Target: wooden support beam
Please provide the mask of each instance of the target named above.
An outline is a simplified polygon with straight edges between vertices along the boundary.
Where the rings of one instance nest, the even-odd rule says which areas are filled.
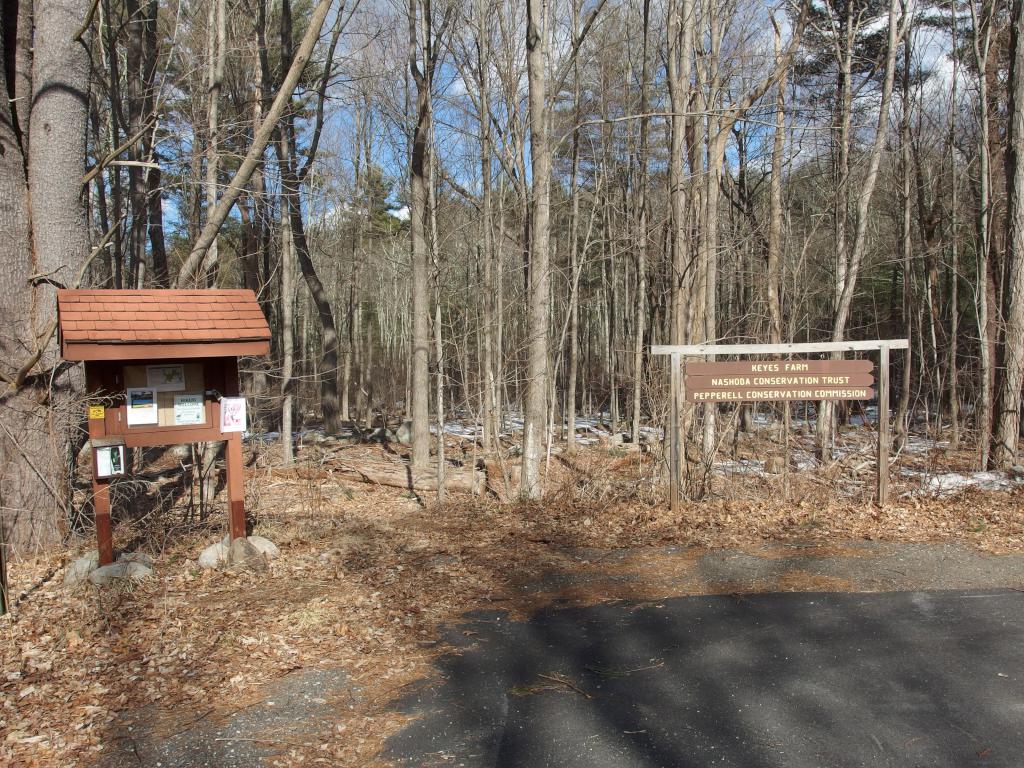
[[[230,535],[231,540],[246,537],[246,525],[244,505],[244,476],[241,433],[232,433],[226,441],[226,483],[227,487]]]
[[[889,347],[883,347],[880,351],[878,386],[878,446],[877,469],[877,488],[876,501],[881,506],[887,505],[889,490],[890,438],[889,409]]]
[[[99,561],[100,566],[113,563],[113,553],[112,530],[110,514],[110,500],[109,483],[93,479],[93,501],[95,525],[98,545]]]
[[[670,505],[672,513],[678,513],[680,504],[681,486],[681,472],[682,438],[680,432],[680,419],[679,404],[684,395],[682,389],[685,385],[680,372],[681,361],[679,354],[671,354],[670,421],[666,442],[670,447],[669,453]]]
[[[870,351],[882,349],[906,349],[909,343],[906,339],[806,343],[780,344],[708,344],[686,345],[652,345],[651,355],[663,355],[680,354],[686,356],[741,355],[762,354],[805,354],[843,352]]]

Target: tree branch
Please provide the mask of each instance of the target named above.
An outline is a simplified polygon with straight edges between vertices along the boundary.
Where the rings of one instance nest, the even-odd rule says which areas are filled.
[[[320,0],[311,15],[308,27],[301,41],[295,57],[269,110],[253,138],[253,142],[243,161],[229,183],[220,201],[210,214],[191,252],[183,264],[175,284],[180,289],[197,283],[197,272],[206,254],[235,203],[257,167],[282,115],[292,96],[304,69],[309,60],[333,0]]]

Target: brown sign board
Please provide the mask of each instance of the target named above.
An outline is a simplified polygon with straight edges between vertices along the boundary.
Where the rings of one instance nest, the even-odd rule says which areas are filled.
[[[776,401],[813,400],[871,400],[874,396],[874,390],[869,387],[835,387],[796,386],[787,388],[779,387],[739,387],[696,390],[687,388],[686,399],[691,402],[710,402]]]
[[[771,374],[821,374],[852,375],[860,373],[871,373],[873,369],[873,362],[869,360],[745,360],[729,362],[687,362],[685,371],[688,376],[705,376]]]
[[[874,384],[874,377],[869,373],[847,374],[817,374],[791,373],[781,374],[759,374],[704,376],[685,376],[686,389],[701,390],[745,388],[796,388],[821,387],[834,388],[869,387]]]
[[[744,360],[731,362],[705,362],[691,363],[686,366],[685,387],[687,400],[694,402],[784,401],[801,400],[857,400],[874,398],[873,363],[869,360]]]

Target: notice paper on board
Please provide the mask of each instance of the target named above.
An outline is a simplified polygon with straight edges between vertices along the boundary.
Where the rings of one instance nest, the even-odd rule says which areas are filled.
[[[186,387],[184,368],[183,364],[173,364],[169,365],[150,365],[146,367],[147,377],[147,386],[156,391],[183,391]]]
[[[117,446],[101,447],[96,450],[96,470],[97,476],[102,478],[123,475],[124,473],[124,446]]]
[[[221,420],[220,429],[221,433],[243,432],[247,429],[246,406],[246,400],[242,397],[222,397],[220,401],[220,408]]]
[[[173,414],[175,426],[190,425],[200,425],[205,423],[204,395],[199,394],[174,395],[174,407]]]
[[[158,424],[158,408],[155,389],[150,388],[127,388],[127,426]]]

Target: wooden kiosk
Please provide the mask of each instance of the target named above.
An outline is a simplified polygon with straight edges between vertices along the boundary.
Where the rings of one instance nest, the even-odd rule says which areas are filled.
[[[245,429],[245,400],[239,396],[238,356],[262,356],[269,353],[270,329],[252,290],[158,290],[61,290],[57,292],[61,355],[68,361],[84,361],[88,397],[88,425],[93,457],[93,483],[95,520],[101,566],[113,562],[109,483],[126,472],[125,449],[226,440],[226,479],[231,540],[246,536],[241,432]]]

